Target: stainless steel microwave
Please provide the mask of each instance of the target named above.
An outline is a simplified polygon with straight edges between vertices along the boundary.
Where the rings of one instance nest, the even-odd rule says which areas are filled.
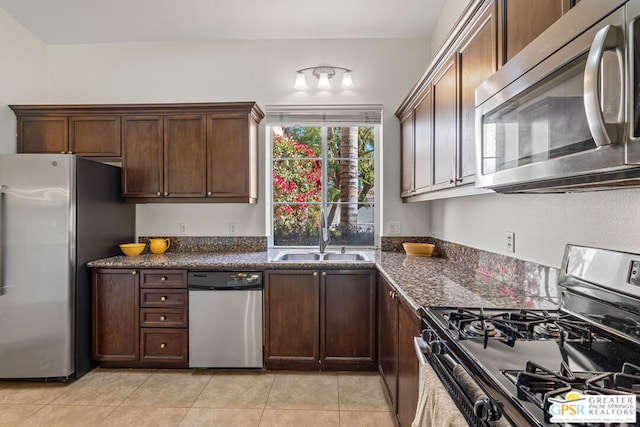
[[[640,185],[640,0],[581,0],[580,2],[476,89],[476,186],[503,192],[541,192],[586,190]]]

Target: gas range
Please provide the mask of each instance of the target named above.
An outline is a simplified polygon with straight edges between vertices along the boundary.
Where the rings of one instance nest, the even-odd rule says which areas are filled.
[[[588,419],[598,420],[589,412],[587,421],[565,414],[558,415],[556,403],[570,405],[575,399],[591,399],[595,396],[626,396],[640,410],[640,287],[635,284],[635,274],[640,274],[640,255],[574,246],[567,246],[559,281],[562,290],[561,307],[555,310],[448,307],[423,307],[423,340],[427,358],[471,425],[483,426],[536,425],[561,425],[604,425]],[[632,407],[626,415],[640,421],[640,414]],[[618,425],[636,425],[633,420]]]

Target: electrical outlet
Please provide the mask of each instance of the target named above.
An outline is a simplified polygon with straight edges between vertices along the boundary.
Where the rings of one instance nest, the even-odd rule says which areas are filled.
[[[515,252],[515,233],[513,232],[509,232],[509,230],[506,234],[506,248],[507,252]]]
[[[229,225],[229,234],[232,235],[236,235],[237,233],[237,224],[232,222],[230,222]]]
[[[400,222],[388,222],[388,234],[391,235],[399,235],[401,232],[401,226]]]
[[[187,224],[185,223],[180,223],[179,226],[179,234],[181,235],[185,235],[187,232]]]
[[[640,286],[640,261],[631,261],[629,276],[628,282],[633,285]]]

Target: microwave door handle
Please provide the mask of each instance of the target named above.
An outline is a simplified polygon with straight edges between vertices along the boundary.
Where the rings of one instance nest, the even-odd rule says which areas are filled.
[[[621,42],[625,39],[621,28],[617,26],[607,25],[596,33],[587,58],[584,75],[584,104],[586,116],[590,131],[595,142],[598,147],[608,145],[617,142],[617,132],[613,132],[613,138],[607,131],[607,125],[600,107],[601,101],[599,94],[599,90],[600,67],[605,51],[612,49],[620,49]],[[620,78],[620,100],[623,96],[623,78]]]

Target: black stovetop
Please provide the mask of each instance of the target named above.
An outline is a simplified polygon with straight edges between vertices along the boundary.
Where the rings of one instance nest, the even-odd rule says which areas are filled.
[[[640,353],[637,346],[612,331],[562,311],[441,307],[431,307],[426,310],[429,325],[447,336],[450,345],[464,366],[495,396],[510,400],[513,405],[527,412],[543,426],[549,422],[548,407],[544,407],[549,396],[565,394],[570,390],[579,390],[585,394],[587,387],[586,381],[592,379],[595,386],[612,386],[612,381],[599,379],[603,374],[619,377],[628,366],[640,366]],[[640,391],[640,378],[635,385],[623,380],[625,386],[635,388],[635,392]],[[616,392],[624,392],[624,387],[619,387]]]

